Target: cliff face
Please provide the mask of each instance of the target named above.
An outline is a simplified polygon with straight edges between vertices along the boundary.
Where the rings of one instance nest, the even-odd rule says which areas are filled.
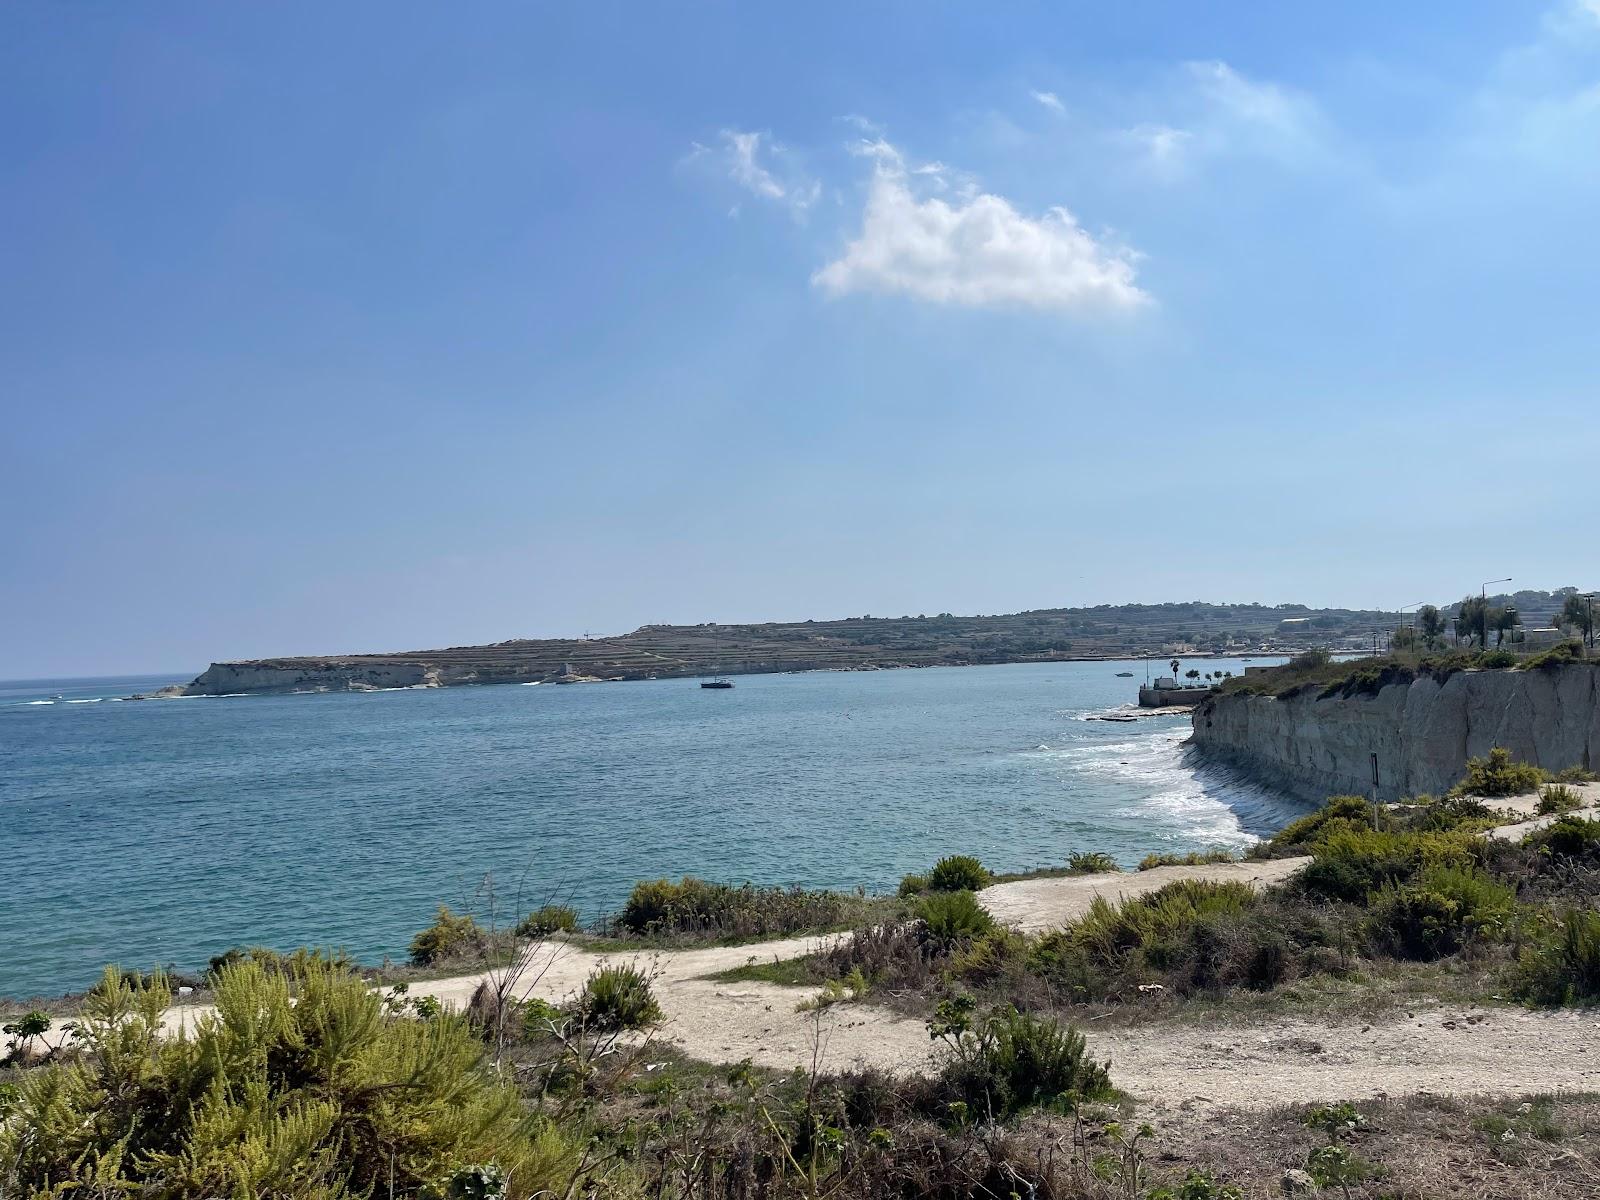
[[[1220,695],[1202,704],[1193,714],[1194,744],[1205,754],[1224,759],[1316,803],[1331,794],[1368,794],[1371,789],[1371,754],[1378,754],[1379,797],[1387,799],[1446,791],[1464,776],[1467,758],[1481,756],[1496,745],[1509,749],[1515,759],[1553,770],[1578,765],[1594,770],[1600,763],[1600,665],[1574,664],[1533,670],[1463,671],[1441,682],[1431,676],[1386,686],[1375,694],[1320,698],[1315,687],[1284,698],[1239,694]]]
[[[443,682],[437,669],[420,662],[365,663],[330,660],[284,661],[274,662],[216,663],[180,691],[188,695],[223,695],[243,693],[313,691],[357,691],[420,686],[438,686]]]

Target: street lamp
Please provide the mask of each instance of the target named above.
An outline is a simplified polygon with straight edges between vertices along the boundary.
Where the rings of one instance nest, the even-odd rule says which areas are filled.
[[[1488,581],[1481,586],[1480,595],[1481,602],[1480,607],[1480,650],[1487,650],[1487,618],[1486,589],[1488,585],[1513,581],[1510,576],[1506,578]]]
[[[1591,650],[1594,645],[1594,602],[1599,593],[1592,593],[1580,594],[1587,603],[1587,612],[1588,618],[1585,639],[1587,645]]]

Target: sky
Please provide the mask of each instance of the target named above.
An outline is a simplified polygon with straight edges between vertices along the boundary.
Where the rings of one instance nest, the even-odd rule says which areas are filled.
[[[0,678],[198,670],[214,660],[623,632],[644,623],[789,619],[1192,599],[1388,608],[1455,597],[1505,575],[1518,587],[1593,586],[1600,182],[1600,0],[1332,4],[1136,4],[205,4],[0,4]]]

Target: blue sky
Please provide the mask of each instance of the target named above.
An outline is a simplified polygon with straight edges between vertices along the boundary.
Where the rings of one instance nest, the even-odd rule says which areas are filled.
[[[645,622],[1001,611],[1066,604],[1198,598],[1398,606],[1511,574],[1519,586],[1596,585],[1592,536],[1600,189],[1600,1],[1441,3],[1402,5],[471,5],[10,4],[0,9],[0,504],[0,676],[200,669],[208,660],[621,631]]]

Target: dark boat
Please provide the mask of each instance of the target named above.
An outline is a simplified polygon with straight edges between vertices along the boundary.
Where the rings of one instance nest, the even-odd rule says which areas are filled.
[[[1116,672],[1117,677],[1122,678],[1129,678],[1133,677],[1133,672]]]
[[[710,679],[701,681],[700,686],[704,689],[730,689],[734,686],[732,682],[722,677],[720,670]],[[720,637],[718,632],[713,626],[713,657],[719,667],[721,666],[720,645]]]

